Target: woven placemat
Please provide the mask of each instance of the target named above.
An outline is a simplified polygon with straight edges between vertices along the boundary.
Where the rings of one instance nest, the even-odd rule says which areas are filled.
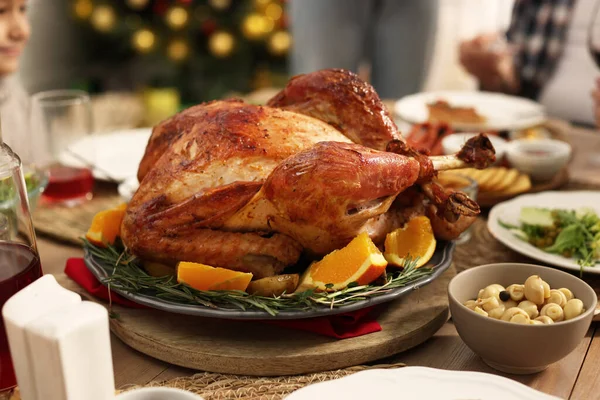
[[[186,390],[199,395],[207,400],[241,399],[248,400],[278,400],[295,391],[310,384],[341,378],[362,371],[372,369],[390,369],[404,367],[403,363],[383,364],[368,366],[357,366],[331,371],[298,376],[268,377],[241,376],[215,373],[199,373],[189,377],[171,379],[173,380],[151,382],[145,387],[171,387]],[[122,391],[129,390],[140,386],[129,386],[121,389]]]
[[[117,192],[116,185],[106,183],[98,182],[94,190],[94,195],[92,199],[76,206],[70,207],[58,205],[44,204],[41,200],[33,214],[33,224],[38,234],[46,236],[59,241],[76,245],[81,245],[81,239],[86,233],[90,225],[95,214],[103,210],[114,207],[123,202]]]

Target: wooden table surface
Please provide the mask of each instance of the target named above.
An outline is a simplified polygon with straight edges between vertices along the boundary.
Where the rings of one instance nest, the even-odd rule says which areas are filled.
[[[403,362],[410,366],[423,366],[454,370],[482,371],[502,375],[523,383],[543,392],[567,399],[600,399],[600,355],[600,331],[598,323],[593,323],[586,336],[577,349],[564,359],[538,374],[523,376],[503,374],[488,367],[461,341],[451,320],[427,342],[407,352],[394,356],[392,360],[382,360],[382,362]],[[146,356],[131,349],[113,336],[112,345],[115,379],[117,388],[132,384],[142,385],[154,380],[165,380],[193,374],[195,371],[173,366]],[[576,157],[571,166],[570,174],[573,180],[600,183],[600,166],[589,165],[586,160],[591,148],[600,153],[600,133],[584,129],[574,129],[569,139],[575,150]],[[68,258],[82,256],[81,249],[39,237],[38,241],[41,259],[45,273],[61,273]]]

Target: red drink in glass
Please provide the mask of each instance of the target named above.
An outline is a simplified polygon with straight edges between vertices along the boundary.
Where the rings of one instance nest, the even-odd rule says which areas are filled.
[[[36,253],[27,245],[12,242],[0,241],[0,309],[10,297],[42,276],[42,272],[40,260]],[[3,318],[0,317],[0,391],[6,390],[16,386],[16,380],[10,355]]]
[[[92,193],[94,184],[94,178],[90,169],[84,168],[71,167],[60,165],[56,165],[49,168],[49,181],[48,185],[44,191],[43,196],[44,200],[48,202],[58,202],[63,203],[69,201],[75,201],[89,199]]]

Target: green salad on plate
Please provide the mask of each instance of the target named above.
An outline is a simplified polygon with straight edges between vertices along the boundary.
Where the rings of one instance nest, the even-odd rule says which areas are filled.
[[[530,207],[522,207],[520,215],[520,225],[509,224],[502,221],[498,221],[500,225],[507,229],[517,237],[546,252],[560,255],[569,258],[575,258],[580,266],[594,266],[600,258],[600,218],[594,210],[589,208],[583,208],[576,210],[553,209]]]

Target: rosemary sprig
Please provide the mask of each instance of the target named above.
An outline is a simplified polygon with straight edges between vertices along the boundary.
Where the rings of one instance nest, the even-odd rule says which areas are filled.
[[[313,289],[300,293],[290,293],[275,297],[267,297],[252,295],[242,291],[199,291],[185,284],[178,283],[174,276],[155,277],[148,274],[142,267],[138,259],[130,254],[119,245],[98,247],[84,239],[84,247],[109,276],[103,281],[112,288],[131,293],[146,295],[182,304],[194,304],[216,309],[261,310],[273,316],[284,310],[306,311],[324,307],[334,308],[387,293],[394,289],[408,285],[431,274],[433,270],[429,268],[415,268],[416,260],[407,259],[402,270],[387,272],[385,284],[351,285],[342,290],[331,292],[318,292]]]

